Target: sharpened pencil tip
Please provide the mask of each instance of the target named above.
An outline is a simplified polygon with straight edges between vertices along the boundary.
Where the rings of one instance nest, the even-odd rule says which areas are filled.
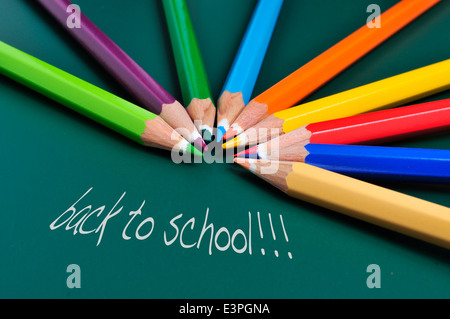
[[[190,144],[188,150],[189,153],[195,156],[203,156],[203,153],[198,150],[197,148]]]
[[[200,137],[199,137],[195,139],[193,144],[199,149],[201,149],[203,151],[207,151],[208,149],[207,145],[206,144],[202,138]]]
[[[238,125],[236,124],[232,124],[232,126],[227,130],[223,136],[224,141],[225,140],[228,140],[234,137],[243,132],[242,128]]]
[[[225,149],[233,148],[237,146],[238,142],[237,144],[237,140],[236,138],[234,139],[224,143],[223,145],[222,143],[222,148]]]
[[[246,150],[240,152],[235,155],[235,157],[246,158],[251,158],[258,159],[260,158],[258,154],[258,149],[257,145]]]
[[[246,143],[246,137],[245,135],[242,139],[242,136],[238,136],[233,139],[229,141],[226,142],[222,145],[223,149],[235,148],[237,147],[244,146]]]
[[[243,158],[234,158],[233,162],[239,165],[248,170],[250,168],[250,164],[249,160],[247,160]]]
[[[226,133],[225,127],[223,126],[219,126],[217,129],[217,133],[216,140],[217,142],[221,142],[225,133]]]
[[[234,155],[234,157],[241,157],[239,158],[245,157],[246,151],[244,151],[246,150],[242,151]]]
[[[196,129],[195,131],[191,133],[189,141],[195,146],[200,150],[203,151],[209,150],[205,142],[198,131]]]
[[[235,136],[236,136],[235,132],[233,132],[230,128],[228,131],[223,134],[223,140],[225,140],[225,141]]]

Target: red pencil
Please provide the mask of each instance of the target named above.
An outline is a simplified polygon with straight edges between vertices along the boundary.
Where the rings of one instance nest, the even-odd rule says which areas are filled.
[[[276,156],[284,161],[284,153],[295,152],[295,145],[304,145],[309,143],[322,144],[376,144],[444,130],[450,128],[450,98],[436,101],[391,109],[357,115],[349,117],[314,123],[305,126],[290,132],[268,142],[260,144],[237,154],[237,156],[266,159],[270,159],[270,154],[274,152],[273,148],[277,147]]]

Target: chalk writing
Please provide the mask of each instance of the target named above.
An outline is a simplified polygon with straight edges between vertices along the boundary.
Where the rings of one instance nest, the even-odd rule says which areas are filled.
[[[239,228],[234,228],[227,225],[217,225],[209,219],[210,211],[207,207],[204,217],[186,217],[182,213],[175,216],[167,223],[163,223],[162,227],[158,225],[162,232],[162,236],[158,237],[166,247],[178,245],[184,249],[207,249],[209,255],[216,253],[228,251],[240,254],[253,255],[252,231],[253,215],[249,211],[247,216],[245,227]],[[91,187],[48,226],[53,231],[63,227],[74,235],[97,235],[97,246],[101,244],[107,225],[117,219],[117,215],[122,214],[125,210],[121,203],[126,195],[124,191],[108,212],[105,204],[95,209],[92,205],[81,204],[94,188]],[[144,199],[136,210],[130,210],[128,214],[130,217],[124,225],[121,235],[122,239],[127,241],[133,239],[142,241],[159,235],[154,235],[158,223],[153,216],[144,217],[144,211],[146,203]],[[282,215],[274,219],[269,212],[267,219],[273,240],[277,240],[276,234],[281,230],[287,244],[289,241]],[[264,239],[261,214],[257,211],[257,221],[259,229],[260,238]],[[274,252],[275,257],[281,256],[277,248]],[[286,255],[292,260],[292,254],[289,250]],[[261,254],[265,256],[265,249],[261,248]],[[136,229],[133,234],[132,228]]]

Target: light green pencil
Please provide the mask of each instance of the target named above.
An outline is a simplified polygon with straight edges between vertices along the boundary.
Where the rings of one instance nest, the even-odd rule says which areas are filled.
[[[91,84],[53,66],[42,61],[0,41],[0,73],[5,75],[30,88],[95,121],[127,137],[142,145],[180,152],[201,155],[201,153],[190,144],[157,115]]]

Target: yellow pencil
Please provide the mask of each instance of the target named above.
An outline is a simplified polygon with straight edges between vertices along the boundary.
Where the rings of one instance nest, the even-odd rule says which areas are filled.
[[[250,159],[235,159],[235,162],[249,170],[290,196],[376,225],[385,228],[446,248],[450,250],[450,208],[372,184],[303,163],[289,162],[278,162]]]
[[[450,88],[450,58],[443,61],[365,85],[346,91],[300,105],[272,114],[234,139],[229,141],[223,145],[224,149],[246,145],[253,145],[269,139],[273,136],[287,133],[308,124],[345,117],[377,110],[398,106],[445,90]]]

